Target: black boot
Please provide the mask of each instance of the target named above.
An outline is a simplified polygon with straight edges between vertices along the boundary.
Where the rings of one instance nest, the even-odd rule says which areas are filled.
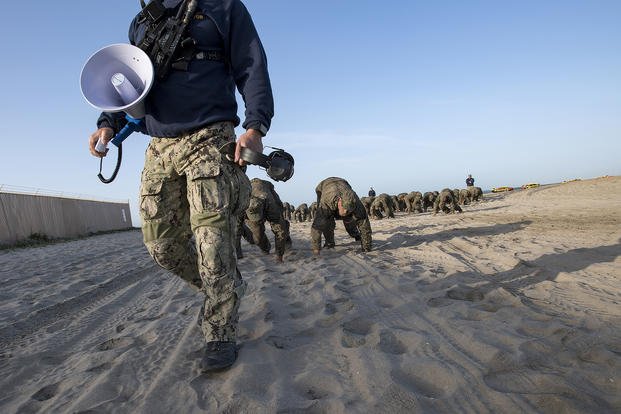
[[[237,357],[237,347],[234,341],[212,341],[207,343],[202,361],[201,362],[201,370],[204,372],[211,372],[225,369],[231,366],[235,361]]]

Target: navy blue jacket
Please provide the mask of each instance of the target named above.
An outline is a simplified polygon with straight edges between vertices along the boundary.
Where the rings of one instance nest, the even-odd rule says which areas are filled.
[[[175,137],[219,121],[233,121],[236,127],[240,122],[235,94],[236,87],[246,103],[244,128],[258,122],[269,128],[273,114],[273,99],[265,52],[249,13],[240,0],[199,0],[195,17],[188,27],[188,34],[197,41],[197,51],[218,49],[224,52],[225,62],[192,59],[187,72],[172,70],[164,81],[155,81],[145,101],[146,114],[145,118],[147,134],[158,137]],[[97,122],[98,127],[112,127],[117,133],[126,122],[124,112],[114,113],[102,113]],[[137,24],[137,15],[129,27],[129,42],[135,45],[142,40],[145,30],[144,24]],[[171,8],[179,4],[182,0],[163,0],[164,6]]]

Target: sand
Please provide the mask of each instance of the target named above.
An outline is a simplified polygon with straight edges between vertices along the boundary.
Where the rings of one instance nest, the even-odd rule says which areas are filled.
[[[400,214],[394,219],[372,220],[375,251],[363,255],[337,222],[337,247],[313,258],[309,244],[310,223],[292,223],[293,247],[281,265],[246,243],[240,269],[250,286],[240,309],[240,358],[228,372],[202,375],[198,367],[203,341],[195,322],[201,298],[173,276],[158,268],[146,253],[138,230],[40,247],[0,252],[0,412],[5,413],[194,413],[199,412],[222,413],[592,413],[621,412],[621,177],[605,177],[486,196],[482,202],[465,207],[463,215]]]

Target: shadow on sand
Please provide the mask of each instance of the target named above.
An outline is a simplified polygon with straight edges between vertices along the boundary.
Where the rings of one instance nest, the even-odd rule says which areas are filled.
[[[621,254],[621,242],[612,245],[589,248],[581,248],[573,249],[563,253],[552,253],[543,255],[533,261],[526,261],[520,260],[518,264],[509,270],[494,274],[484,274],[477,272],[459,272],[437,281],[422,286],[423,291],[434,291],[448,289],[445,296],[449,299],[475,301],[482,300],[488,292],[501,287],[524,300],[528,299],[520,292],[525,288],[546,281],[554,281],[560,273],[569,273],[585,269],[591,265],[599,263],[614,262]],[[434,306],[438,297],[430,301],[430,306]]]
[[[454,228],[427,235],[413,235],[397,233],[387,239],[385,243],[375,249],[381,251],[416,246],[424,243],[439,242],[447,241],[460,236],[470,237],[485,236],[493,236],[518,231],[533,223],[528,220],[513,223],[497,224],[489,226],[476,227]],[[414,227],[410,230],[420,230],[421,228]]]

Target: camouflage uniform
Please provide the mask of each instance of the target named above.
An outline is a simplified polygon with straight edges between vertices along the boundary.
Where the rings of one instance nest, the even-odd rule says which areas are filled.
[[[370,207],[370,217],[377,219],[381,219],[385,217],[394,218],[393,202],[391,198],[388,194],[383,193],[376,197]]]
[[[201,323],[201,328],[207,341],[235,341],[239,304],[245,285],[237,268],[235,246],[238,218],[248,206],[250,193],[250,183],[242,169],[221,155],[218,148],[227,142],[236,140],[232,122],[217,122],[197,131],[174,138],[152,138],[146,152],[140,192],[140,210],[144,242],[150,254],[160,266],[176,274],[195,288],[203,291],[205,295]],[[191,242],[193,235],[195,246]]]
[[[405,211],[409,213],[415,212],[418,213],[422,213],[422,194],[417,191],[412,191],[405,196],[404,199],[406,207]]]
[[[396,195],[391,195],[393,196],[389,196],[391,201],[393,212],[401,211],[399,205],[399,201]]]
[[[311,221],[313,220],[316,213],[317,207],[317,202],[312,202],[309,208],[309,218]]]
[[[435,192],[425,192],[423,195],[422,204],[422,208],[423,212],[426,212],[428,208],[432,208],[433,207],[436,196]]]
[[[372,236],[371,227],[365,209],[357,195],[345,179],[335,177],[330,177],[320,182],[316,188],[318,208],[311,227],[311,246],[313,250],[320,250],[322,233],[325,239],[325,247],[335,247],[334,232],[336,219],[343,220],[345,228],[349,235],[357,240],[361,240],[362,251],[370,251],[372,247]],[[338,210],[338,198],[342,199],[342,206],[350,213],[344,217],[340,216]]]
[[[434,215],[438,213],[441,210],[446,213],[462,212],[461,208],[457,202],[457,198],[454,194],[452,190],[445,188],[440,193],[436,198],[434,202]]]
[[[273,184],[267,181],[256,178],[251,179],[251,196],[248,208],[245,213],[246,218],[245,223],[253,236],[249,239],[245,237],[248,242],[255,244],[265,253],[269,253],[271,249],[271,244],[265,233],[265,222],[268,221],[275,236],[275,248],[277,256],[283,257],[286,245],[291,243],[291,239],[289,233],[289,222],[283,218],[283,204],[275,190]],[[238,239],[246,235],[242,233],[238,235]]]
[[[284,202],[283,205],[283,218],[286,220],[290,221],[291,219],[291,212],[290,205],[288,202]]]
[[[405,212],[408,211],[407,208],[407,203],[406,199],[408,195],[408,193],[399,193],[397,196],[397,206],[396,210],[401,212]]]
[[[370,207],[372,203],[375,198],[375,196],[369,196],[367,197],[362,197],[360,200],[364,207],[368,217],[369,215],[370,217]]]
[[[302,203],[295,209],[294,213],[294,217],[297,222],[304,222],[308,220],[310,216],[310,214],[308,206],[306,203]]]
[[[453,194],[455,197],[458,203],[458,204],[462,204],[459,202],[460,194],[460,189],[458,188],[454,188],[456,189],[452,189]]]
[[[470,194],[470,201],[472,202],[479,201],[482,197],[483,193],[481,187],[471,186],[467,189]]]

